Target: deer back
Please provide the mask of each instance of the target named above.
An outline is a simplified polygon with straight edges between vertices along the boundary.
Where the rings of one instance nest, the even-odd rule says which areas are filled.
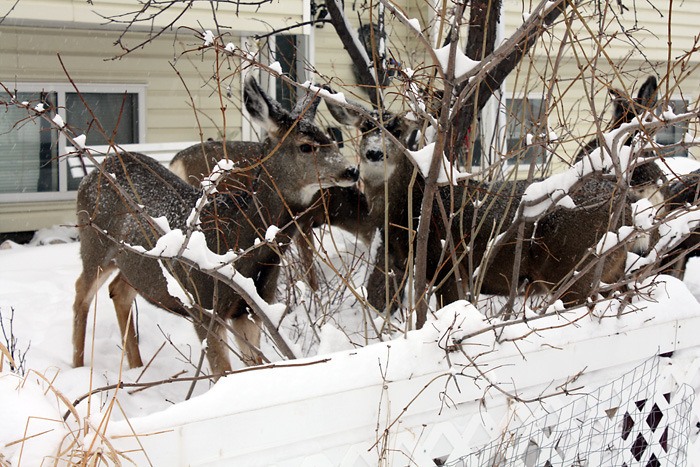
[[[189,147],[177,153],[170,162],[170,170],[193,186],[199,187],[203,179],[211,174],[219,161],[228,159],[234,162],[237,168],[228,174],[226,182],[232,185],[238,185],[242,187],[250,185],[250,179],[254,174],[250,167],[253,161],[259,161],[264,154],[263,142],[228,141],[224,143],[220,141],[207,141]]]

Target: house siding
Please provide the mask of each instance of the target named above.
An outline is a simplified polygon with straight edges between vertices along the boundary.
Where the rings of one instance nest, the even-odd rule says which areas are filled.
[[[144,85],[146,90],[146,131],[142,138],[145,143],[188,141],[210,138],[240,139],[247,134],[240,107],[240,77],[236,62],[221,68],[233,97],[224,101],[226,129],[217,91],[205,80],[213,74],[213,51],[182,54],[200,47],[201,40],[193,30],[183,28],[163,35],[146,46],[120,59],[112,59],[121,52],[114,44],[118,33],[115,25],[102,26],[104,20],[91,10],[97,10],[103,15],[122,13],[135,6],[132,1],[104,0],[92,7],[81,0],[21,0],[0,29],[0,80],[4,83],[68,83],[68,78],[57,60],[59,52],[71,77],[79,85],[111,83]],[[635,28],[634,37],[644,48],[644,54],[630,51],[629,40],[621,33],[604,47],[605,55],[597,56],[597,46],[589,39],[574,50],[567,51],[554,69],[546,54],[558,51],[558,39],[566,33],[563,24],[556,25],[552,34],[544,37],[505,82],[506,97],[544,94],[551,85],[556,86],[548,123],[560,138],[553,170],[566,166],[576,153],[582,141],[594,134],[598,122],[608,120],[610,113],[609,86],[635,94],[639,83],[649,74],[666,75],[668,52],[668,0],[661,2],[637,2],[636,15],[627,12],[620,19],[626,31]],[[327,23],[323,28],[307,27],[313,36],[313,59],[308,77],[318,82],[327,82],[353,100],[367,103],[367,95],[356,87],[350,59],[331,25]],[[237,34],[230,41],[237,42],[239,36],[252,36],[255,32],[289,25],[302,20],[304,1],[279,1],[259,8],[242,6],[237,16],[233,5],[220,6],[217,19],[221,26]],[[392,19],[387,22],[391,55],[405,66],[417,69],[425,62],[424,53],[413,32]],[[700,10],[673,5],[670,59],[675,60],[692,47],[700,17]],[[18,214],[22,203],[5,203],[0,210],[0,231],[26,230],[48,225],[40,212],[42,203],[32,204],[34,215]],[[682,96],[691,101],[697,101],[700,84],[699,72],[679,80],[677,69],[672,81],[662,81],[660,88],[672,97]],[[523,13],[521,0],[504,0],[504,28],[506,37],[522,24]],[[213,28],[210,4],[196,1],[193,10],[187,13],[187,23]],[[423,0],[404,0],[407,16],[418,18],[425,28],[430,17],[430,9]],[[405,110],[400,88],[392,87],[386,92],[388,105],[395,110]],[[345,129],[346,155],[353,157],[357,134],[353,129]],[[144,32],[137,27],[135,32],[125,35],[124,42],[133,46],[144,39]],[[337,126],[323,105],[319,108],[319,121],[324,126]],[[352,2],[345,2],[347,16],[355,27],[360,25]],[[610,32],[620,29],[609,10],[606,17]],[[581,38],[591,35],[579,22],[577,33]],[[21,222],[13,221],[7,210],[15,210]],[[587,95],[592,97],[596,111],[591,113]],[[37,19],[36,11],[51,12],[42,16],[51,20]],[[157,25],[166,24],[168,19],[164,17],[156,20]],[[590,20],[587,25],[594,30],[599,26]],[[607,60],[622,64],[613,69]],[[589,61],[596,66],[580,68]],[[169,64],[174,62],[179,77]],[[46,212],[54,210],[48,202]],[[689,68],[699,64],[696,58]],[[370,22],[366,14],[362,22]]]
[[[120,58],[121,49],[113,43],[117,38],[116,26],[102,26],[103,21],[93,10],[105,15],[120,13],[136,7],[132,1],[102,1],[92,7],[83,1],[55,0],[50,1],[22,0],[11,12],[0,29],[0,81],[11,89],[17,84],[36,85],[36,90],[50,90],[52,85],[69,85],[71,79],[79,88],[100,84],[115,84],[109,92],[121,92],[120,85],[139,85],[145,87],[145,134],[139,135],[142,143],[154,143],[219,138],[225,134],[228,139],[241,139],[243,120],[240,107],[240,64],[237,59],[222,65],[221,72],[231,86],[232,99],[224,98],[225,118],[223,116],[217,90],[204,80],[213,75],[214,51],[199,52],[195,50],[203,43],[193,30],[183,28],[161,35],[146,46]],[[26,231],[57,224],[75,223],[74,204],[73,193],[46,194],[41,201],[3,201],[0,205],[0,232]],[[219,6],[217,21],[228,34],[224,40],[240,45],[241,37],[302,21],[302,0],[291,1],[285,0],[265,8],[265,23],[260,21],[260,12],[254,8],[242,6],[238,15],[234,5]],[[206,2],[196,2],[193,10],[187,13],[187,24],[197,24],[214,29],[210,5]],[[123,42],[131,46],[137,45],[146,37],[141,26],[123,37]],[[49,12],[41,16],[40,20],[36,11]],[[59,55],[65,66],[65,72],[59,60]],[[162,18],[156,25],[165,24]]]

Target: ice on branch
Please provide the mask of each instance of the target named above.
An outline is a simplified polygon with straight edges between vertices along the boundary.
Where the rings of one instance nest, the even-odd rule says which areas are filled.
[[[78,136],[77,136],[73,139],[74,145],[79,149],[83,149],[85,148],[86,140],[86,135],[82,134]]]
[[[343,93],[339,92],[332,93],[328,90],[315,85],[311,81],[307,81],[300,85],[307,89],[311,92],[316,93],[320,97],[326,99],[331,99],[339,103],[344,104],[348,103]]]
[[[276,236],[280,229],[276,225],[272,225],[267,228],[265,235],[265,240],[270,243],[274,241]]]
[[[409,18],[411,19],[407,19],[407,23],[416,31],[420,34],[422,32],[420,22],[417,18]]]
[[[64,128],[65,127],[65,123],[62,118],[59,114],[56,114],[53,118],[52,120],[56,126],[60,129]]]
[[[220,159],[212,170],[211,174],[203,179],[201,183],[202,188],[206,192],[213,192],[221,178],[225,176],[229,172],[234,169],[235,163],[230,159]]]
[[[279,62],[277,60],[269,65],[270,70],[273,71],[278,74],[282,74],[283,72],[282,68]]]

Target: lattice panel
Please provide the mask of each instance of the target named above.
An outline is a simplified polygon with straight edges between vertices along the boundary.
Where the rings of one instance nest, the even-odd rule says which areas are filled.
[[[454,467],[470,466],[497,467],[522,466],[528,467],[581,466],[659,467],[684,465],[690,427],[690,413],[695,391],[688,385],[677,386],[672,378],[659,377],[659,359],[655,358],[592,393],[578,399],[559,410],[526,425],[505,432],[501,437],[474,453],[445,464]]]

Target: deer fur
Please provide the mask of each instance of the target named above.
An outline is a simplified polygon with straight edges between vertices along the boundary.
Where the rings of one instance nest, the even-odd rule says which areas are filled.
[[[437,291],[438,303],[445,304],[455,300],[462,291],[476,294],[477,290],[469,290],[475,276],[482,277],[480,293],[508,295],[511,289],[513,270],[516,264],[516,242],[514,237],[504,239],[496,249],[490,250],[492,240],[511,227],[527,182],[513,182],[487,183],[470,180],[456,186],[441,188],[437,200],[453,218],[448,230],[453,240],[452,252],[457,259],[458,265],[453,268],[449,253],[443,256],[441,243],[448,231],[439,213],[439,205],[434,206],[428,243],[427,272],[440,286]],[[360,147],[360,175],[370,208],[370,219],[386,239],[378,253],[376,265],[368,281],[368,299],[377,309],[384,309],[387,303],[392,310],[400,303],[401,292],[409,265],[410,231],[417,228],[424,183],[420,175],[413,180],[414,165],[406,156],[404,149],[407,127],[405,120],[388,114],[381,115],[382,126],[377,123],[377,114],[371,119],[327,100],[337,121],[363,129],[363,135]],[[558,208],[534,222],[525,222],[516,288],[526,283],[538,291],[549,290],[578,271],[587,268],[587,272],[578,275],[560,297],[567,305],[582,305],[596,290],[596,270],[589,265],[595,260],[592,250],[606,232],[616,230],[623,221],[611,225],[610,214],[614,201],[618,197],[614,183],[597,178],[588,178],[571,195],[577,206],[574,210]],[[608,283],[617,281],[624,273],[626,253],[623,247],[607,255],[600,279]],[[408,198],[412,198],[413,210],[409,209]],[[454,200],[454,209],[450,210],[450,200]]]
[[[670,183],[665,193],[667,197],[665,207],[668,212],[678,209],[684,209],[697,208],[700,200],[700,169],[680,176]],[[696,228],[690,232],[686,238],[663,257],[661,265],[661,271],[675,276],[682,279],[685,273],[687,262],[690,258],[700,256],[700,229]]]
[[[356,187],[332,187],[317,193],[308,211],[298,219],[299,233],[294,238],[302,268],[308,283],[313,291],[320,290],[313,262],[314,257],[313,228],[325,224],[334,225],[354,234],[368,245],[374,232],[366,227],[365,219],[367,208],[365,197]],[[195,187],[199,187],[203,178],[209,175],[217,162],[227,157],[239,164],[248,165],[250,160],[256,160],[263,156],[264,149],[261,142],[228,141],[224,143],[216,141],[208,141],[188,147],[175,155],[170,164],[171,171]],[[245,179],[232,180],[233,189],[246,183]],[[307,113],[305,119],[314,118]]]
[[[119,271],[109,288],[115,307],[130,368],[142,365],[131,314],[131,304],[137,293],[153,304],[169,311],[192,319],[199,338],[207,341],[207,357],[213,374],[220,375],[230,370],[225,330],[229,322],[237,341],[242,360],[249,365],[261,362],[259,319],[248,311],[245,303],[233,289],[205,274],[178,261],[167,261],[145,256],[123,247],[123,243],[151,248],[159,236],[148,219],[165,216],[172,229],[187,229],[186,222],[202,193],[145,155],[122,153],[107,157],[101,167],[84,178],[78,190],[77,212],[80,231],[82,272],[76,283],[76,296],[74,305],[73,362],[75,367],[84,365],[85,330],[89,307],[96,292],[112,272]],[[225,192],[213,197],[202,211],[201,224],[209,249],[217,253],[245,251],[263,238],[270,225],[279,226],[275,245],[264,242],[238,258],[234,264],[237,271],[246,277],[252,278],[259,295],[268,303],[274,299],[280,259],[294,230],[294,218],[309,207],[319,189],[334,186],[351,186],[358,180],[358,170],[340,154],[335,143],[310,121],[296,118],[263,92],[255,80],[249,77],[244,84],[244,103],[252,118],[267,130],[268,136],[262,144],[264,158],[252,160],[257,173],[250,177],[250,193]],[[188,306],[170,292],[163,269],[168,270],[195,300],[196,306]],[[122,193],[131,194],[137,204],[126,202]],[[142,205],[145,216],[135,212],[135,205]],[[212,310],[212,319],[207,318],[206,310]]]

